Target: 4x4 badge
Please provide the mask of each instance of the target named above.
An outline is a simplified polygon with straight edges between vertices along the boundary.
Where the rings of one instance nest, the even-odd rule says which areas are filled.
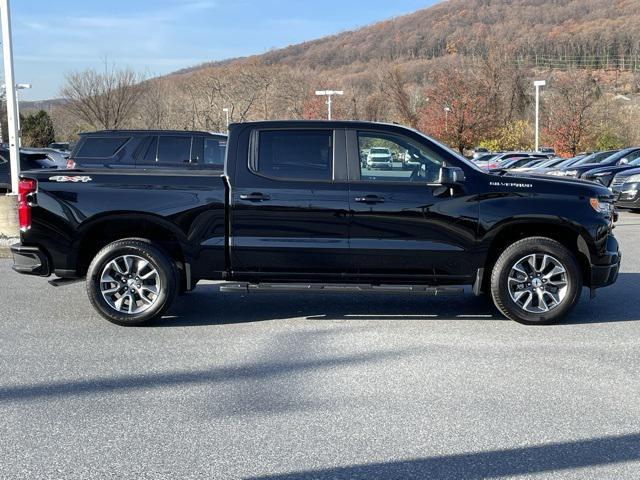
[[[49,182],[50,181],[62,183],[87,183],[92,181],[92,178],[88,176],[53,176],[49,178]]]

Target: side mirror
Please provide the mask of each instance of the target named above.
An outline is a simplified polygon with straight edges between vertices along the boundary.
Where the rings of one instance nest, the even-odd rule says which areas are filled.
[[[626,157],[619,160],[618,165],[628,165],[629,163],[628,157],[627,159]]]
[[[465,173],[461,168],[455,167],[442,167],[440,171],[440,179],[439,183],[446,186],[452,186],[462,184],[466,181]]]

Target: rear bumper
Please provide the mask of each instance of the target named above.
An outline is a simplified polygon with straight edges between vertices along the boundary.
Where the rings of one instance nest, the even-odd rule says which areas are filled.
[[[13,270],[22,274],[46,277],[51,276],[51,267],[47,256],[39,247],[27,247],[20,244],[14,244],[11,248],[14,261]]]
[[[606,252],[597,264],[591,264],[591,288],[596,289],[603,288],[614,284],[617,280],[619,274],[622,257],[618,243],[614,236],[610,235],[607,241]]]

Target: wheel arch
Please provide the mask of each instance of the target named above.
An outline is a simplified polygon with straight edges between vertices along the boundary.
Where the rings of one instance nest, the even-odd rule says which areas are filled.
[[[510,245],[525,238],[534,237],[546,237],[559,242],[575,255],[580,266],[584,284],[589,287],[591,276],[590,250],[584,235],[580,227],[565,221],[552,221],[537,219],[520,219],[506,223],[489,232],[486,237],[487,245],[487,255],[485,263],[482,290],[488,291],[491,274],[493,267],[503,251]]]
[[[105,246],[118,240],[129,238],[149,240],[166,252],[172,260],[176,262],[181,272],[181,276],[184,276],[185,264],[190,262],[187,237],[176,225],[161,217],[152,214],[136,213],[126,213],[120,212],[96,217],[81,225],[72,250],[77,252],[76,263],[76,271],[79,276],[84,276],[93,257]]]

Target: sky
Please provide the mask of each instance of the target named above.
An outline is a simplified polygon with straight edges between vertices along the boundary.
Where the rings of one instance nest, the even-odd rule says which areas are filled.
[[[21,100],[38,100],[56,98],[67,72],[103,67],[105,62],[118,67],[129,66],[150,76],[160,75],[205,62],[255,54],[355,28],[433,5],[437,0],[135,0],[10,0],[11,8],[16,82],[33,84],[32,90],[20,92]]]

